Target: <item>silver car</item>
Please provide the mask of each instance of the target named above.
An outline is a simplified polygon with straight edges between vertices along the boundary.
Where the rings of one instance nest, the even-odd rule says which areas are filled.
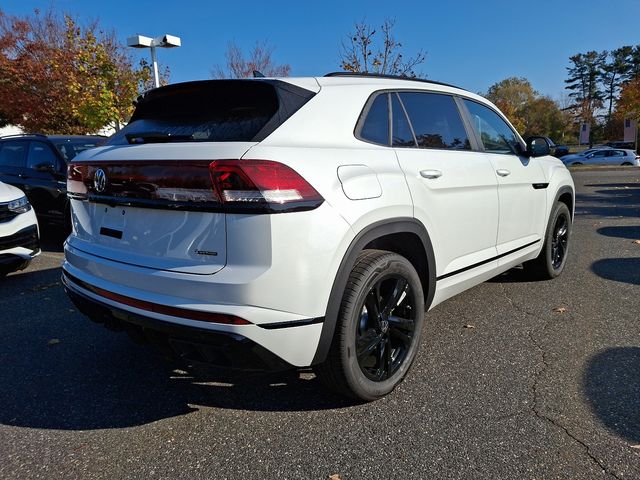
[[[640,166],[640,158],[634,150],[605,148],[599,148],[597,149],[591,149],[581,153],[564,156],[560,159],[568,166],[579,165],[613,165],[636,166]]]

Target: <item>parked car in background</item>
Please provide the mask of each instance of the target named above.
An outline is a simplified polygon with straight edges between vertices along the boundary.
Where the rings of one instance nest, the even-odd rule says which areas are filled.
[[[567,146],[561,145],[563,146],[556,146],[554,150],[553,151],[553,155],[558,158],[560,158],[564,156],[569,154],[569,147]]]
[[[153,342],[184,361],[248,368],[286,368],[314,366],[321,380],[339,393],[364,400],[374,400],[390,392],[407,373],[418,350],[425,311],[452,296],[524,262],[530,277],[551,279],[561,274],[567,259],[573,214],[574,188],[570,173],[550,152],[544,137],[522,138],[492,103],[463,89],[431,81],[340,73],[325,77],[203,81],[174,84],[149,91],[140,98],[129,124],[109,139],[106,145],[80,155],[68,167],[68,184],[74,228],[65,245],[63,284],[80,311],[96,322]]]
[[[578,155],[568,155],[561,158],[564,164],[569,166],[578,165],[611,165],[634,166],[640,166],[640,158],[634,150],[628,150],[608,148],[601,148],[586,151]]]
[[[21,189],[26,195],[34,209],[41,223],[47,223],[70,226],[69,201],[66,194],[66,175],[67,163],[79,153],[103,142],[106,138],[99,136],[73,136],[29,134],[0,137],[0,180]]]
[[[26,268],[32,259],[40,253],[38,223],[34,212],[28,200],[22,191],[9,185],[0,182],[0,277],[3,277],[9,273]]]

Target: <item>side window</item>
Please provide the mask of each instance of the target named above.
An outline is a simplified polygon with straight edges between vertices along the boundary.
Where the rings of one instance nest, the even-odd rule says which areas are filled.
[[[625,156],[625,152],[621,150],[613,150],[610,154],[610,156],[620,157]]]
[[[388,94],[381,94],[376,97],[368,111],[359,136],[364,140],[384,145],[389,145],[389,123]]]
[[[602,157],[606,157],[609,153],[609,151],[603,150],[597,150],[599,151],[595,151],[592,155],[592,157],[598,157],[598,158]]]
[[[472,122],[477,131],[484,146],[485,151],[491,153],[513,153],[517,152],[516,147],[519,142],[516,135],[506,122],[496,113],[492,110],[478,103],[465,99],[464,102],[471,116]]]
[[[27,168],[35,170],[41,170],[48,166],[53,166],[54,169],[57,168],[57,158],[54,153],[48,145],[42,142],[31,142],[30,145],[27,160]]]
[[[404,110],[398,98],[397,94],[393,93],[392,96],[392,145],[396,147],[415,147],[416,145],[414,137],[409,123]]]
[[[404,92],[399,94],[409,117],[419,147],[445,149],[470,150],[471,146],[454,98],[448,95],[413,92]]]
[[[24,163],[26,148],[29,142],[23,141],[8,141],[0,143],[0,165],[14,167],[24,167]]]

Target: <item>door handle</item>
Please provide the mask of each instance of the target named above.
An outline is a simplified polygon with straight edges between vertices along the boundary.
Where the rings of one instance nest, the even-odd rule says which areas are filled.
[[[438,178],[442,176],[442,172],[438,170],[422,170],[421,172],[420,170],[420,174],[423,178],[430,179],[434,179]]]
[[[499,169],[495,171],[499,176],[504,177],[509,176],[511,172],[509,170],[505,169]]]

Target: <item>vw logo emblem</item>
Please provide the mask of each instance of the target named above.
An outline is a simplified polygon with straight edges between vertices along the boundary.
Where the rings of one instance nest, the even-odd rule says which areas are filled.
[[[107,184],[107,178],[105,173],[103,169],[99,169],[95,172],[94,179],[94,187],[97,193],[101,193],[105,191]]]

